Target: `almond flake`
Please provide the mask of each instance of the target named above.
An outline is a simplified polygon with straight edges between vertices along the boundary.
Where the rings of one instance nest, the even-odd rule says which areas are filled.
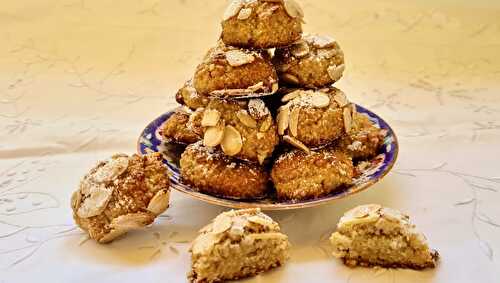
[[[237,15],[240,11],[244,5],[242,0],[233,0],[229,5],[225,11],[223,16],[223,20],[225,21]]]
[[[100,239],[99,238],[99,243],[108,243],[112,241],[122,235],[128,232],[126,231],[128,230],[112,229],[110,232],[105,235]]]
[[[306,152],[306,153],[310,153],[310,151],[308,147],[303,144],[303,143],[296,139],[287,135],[285,135],[284,137],[283,135],[283,140],[289,144],[293,146]]]
[[[309,49],[309,45],[304,41],[302,40],[297,43],[293,44],[290,50],[290,51],[294,57],[300,58],[304,57],[308,55],[310,51]]]
[[[205,131],[204,138],[204,145],[208,147],[214,147],[218,145],[222,142],[224,134],[224,123],[223,123],[216,126],[210,127]]]
[[[241,151],[242,147],[242,141],[241,134],[232,126],[226,126],[223,133],[223,138],[221,142],[221,147],[225,154],[229,156],[233,156],[237,154]]]
[[[112,220],[110,226],[113,228],[126,231],[134,229],[142,228],[146,226],[151,223],[154,218],[151,214],[142,212],[136,213],[131,213],[123,215],[117,217]]]
[[[343,107],[349,104],[349,102],[346,97],[344,93],[342,92],[337,92],[334,97],[335,102],[337,103],[339,107]]]
[[[247,88],[248,89],[255,92],[256,91],[264,89],[264,83],[262,82],[258,82],[260,83],[257,83]]]
[[[128,167],[129,161],[128,157],[123,155],[118,156],[114,156],[103,165],[97,168],[97,169],[90,177],[91,180],[97,183],[109,182],[119,176],[124,172],[125,172]]]
[[[273,122],[272,117],[269,115],[264,121],[261,126],[259,130],[262,133],[267,132],[271,126]]]
[[[328,95],[323,93],[317,92],[315,94],[311,96],[311,102],[314,107],[321,108],[327,107],[330,103],[330,99]]]
[[[274,92],[278,91],[279,87],[279,84],[277,83],[273,83],[272,86],[271,93],[276,93]]]
[[[343,114],[344,122],[344,126],[346,133],[349,133],[351,131],[352,125],[352,115],[351,108],[347,107],[345,109],[344,107]]]
[[[89,186],[87,190],[89,193],[87,197],[83,201],[77,211],[77,215],[82,218],[87,218],[92,217],[98,215],[104,211],[112,195],[113,191],[114,190],[106,188],[104,184],[85,184]],[[84,191],[82,188],[82,192]]]
[[[282,80],[286,82],[291,84],[298,85],[300,83],[298,78],[297,77],[293,75],[288,73],[285,73],[280,76]]]
[[[162,213],[168,208],[169,204],[169,194],[170,196],[169,190],[159,190],[150,201],[148,205],[147,210],[151,212],[156,215],[160,215]]]
[[[284,6],[285,10],[290,17],[295,18],[303,18],[304,16],[303,10],[302,10],[300,6],[296,1],[292,0],[284,0]]]
[[[368,216],[371,214],[376,214],[382,207],[381,205],[375,204],[371,204],[369,205],[365,205],[359,206],[350,211],[349,214],[350,215],[357,218],[363,218]]]
[[[224,53],[228,62],[230,66],[236,67],[251,63],[255,60],[255,58],[252,54],[248,54],[240,50],[231,50]]]
[[[335,39],[332,38],[328,36],[312,35],[307,35],[303,37],[310,42],[316,47],[321,49],[326,48],[332,47],[334,46],[336,42]]]
[[[237,19],[240,20],[244,20],[248,19],[251,15],[252,13],[252,9],[250,8],[244,8],[239,11]]]
[[[222,214],[221,215],[215,218],[212,228],[212,233],[219,234],[224,232],[231,228],[232,222],[231,218],[229,216]]]
[[[204,127],[212,127],[217,125],[219,121],[221,115],[219,111],[215,109],[205,109],[201,123],[201,125]]]
[[[300,90],[296,90],[294,91],[289,93],[283,96],[281,100],[284,104],[285,103],[294,99],[301,95],[302,91]]]
[[[277,116],[278,132],[279,135],[284,135],[285,130],[288,128],[289,124],[289,117],[290,111],[288,107],[281,107]]]
[[[333,65],[328,67],[327,71],[330,77],[333,81],[338,81],[342,76],[345,69],[345,64],[342,64],[338,66]]]
[[[297,135],[299,119],[300,109],[299,107],[295,107],[290,113],[289,126],[290,132],[292,136],[296,137]]]
[[[214,244],[218,242],[219,239],[217,235],[212,233],[206,233],[198,236],[193,242],[193,244],[191,250],[193,254],[193,255],[202,254],[208,251]]]
[[[248,113],[246,110],[241,110],[236,113],[237,118],[239,119],[241,123],[247,127],[252,128],[257,128],[257,121],[252,118]]]

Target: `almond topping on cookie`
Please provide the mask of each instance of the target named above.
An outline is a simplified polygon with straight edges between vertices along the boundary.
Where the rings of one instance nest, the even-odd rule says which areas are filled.
[[[252,54],[248,54],[240,50],[231,50],[224,53],[228,62],[232,67],[236,67],[251,63],[255,60],[255,58]]]
[[[344,125],[346,133],[348,133],[351,131],[352,125],[352,115],[351,108],[347,107],[343,110]]]
[[[323,93],[317,92],[315,94],[311,96],[311,102],[314,107],[321,108],[327,107],[330,103],[330,99],[328,95]]]
[[[341,78],[345,69],[345,65],[343,64],[342,64],[338,66],[333,65],[328,67],[327,71],[329,75],[332,80],[337,81]]]
[[[294,44],[293,44],[290,50],[293,56],[300,58],[304,57],[308,55],[310,51],[309,49],[309,45],[304,41],[302,40],[298,42]]]
[[[290,111],[288,107],[281,107],[277,116],[278,132],[279,135],[284,135],[285,130],[288,128],[289,124],[289,117]]]
[[[156,215],[160,215],[162,213],[168,208],[169,204],[169,191],[167,190],[159,190],[153,197],[150,201],[146,209]]]
[[[290,17],[295,18],[303,18],[304,16],[303,10],[297,2],[293,0],[284,0],[284,4],[285,10]]]
[[[237,112],[236,115],[240,122],[247,127],[252,128],[257,128],[257,121],[252,118],[248,113],[246,110],[241,110]]]
[[[237,154],[241,151],[242,147],[242,141],[241,134],[232,126],[226,126],[224,130],[223,138],[221,142],[221,147],[225,154],[229,156],[233,156]]]
[[[223,20],[225,21],[237,15],[240,11],[244,5],[242,0],[233,0],[229,5],[225,11],[223,16]]]
[[[219,111],[215,109],[205,109],[201,123],[201,125],[204,127],[212,127],[217,125],[219,121],[221,115]]]
[[[222,142],[224,134],[224,123],[218,123],[220,124],[216,126],[210,127],[205,131],[204,138],[204,145],[208,147],[214,147],[218,145]]]
[[[250,8],[244,8],[240,10],[237,18],[239,20],[244,20],[248,19],[251,15],[252,13],[252,9]]]
[[[286,82],[291,84],[295,84],[295,85],[299,84],[299,79],[295,76],[291,74],[287,73],[285,73],[281,75],[281,79]]]
[[[284,137],[283,135],[283,140],[289,144],[293,146],[306,152],[306,153],[310,153],[310,149],[301,142],[298,140],[294,138],[287,135],[285,135]]]
[[[291,135],[295,137],[297,136],[298,126],[299,119],[300,109],[299,107],[296,107],[290,112],[289,127]]]

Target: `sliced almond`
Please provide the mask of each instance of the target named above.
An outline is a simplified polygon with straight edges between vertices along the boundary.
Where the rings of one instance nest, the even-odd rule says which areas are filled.
[[[271,126],[273,121],[271,115],[268,115],[261,125],[260,129],[258,130],[262,133],[267,132]]]
[[[336,40],[329,36],[315,35],[307,35],[303,37],[308,41],[312,43],[315,47],[323,49],[324,48],[334,47]]]
[[[238,20],[245,20],[249,18],[250,17],[252,13],[252,9],[250,8],[244,8],[240,10],[237,17]]]
[[[242,147],[242,141],[241,134],[232,126],[226,126],[224,130],[223,137],[223,138],[221,142],[221,147],[225,154],[229,156],[233,156],[237,154],[241,151]]]
[[[203,254],[208,251],[212,246],[218,242],[219,238],[219,236],[213,233],[206,233],[198,236],[193,242],[191,249],[193,255],[202,254]]]
[[[284,82],[292,84],[297,85],[300,83],[299,79],[295,76],[291,74],[287,73],[281,74],[281,78]]]
[[[226,9],[223,16],[223,20],[225,21],[237,15],[240,11],[244,4],[242,0],[233,0]]]
[[[102,166],[98,167],[96,171],[90,176],[90,179],[97,183],[107,182],[111,181],[125,172],[128,167],[129,161],[128,157],[123,155],[118,156],[114,156],[109,160]]]
[[[277,116],[278,132],[279,135],[284,135],[285,130],[288,128],[289,124],[289,117],[290,111],[288,107],[281,107]]]
[[[305,43],[303,40],[296,43],[291,47],[290,51],[292,55],[298,58],[300,58],[304,57],[308,55],[310,51],[309,46],[306,41]]]
[[[321,108],[327,107],[330,103],[330,99],[328,95],[323,93],[317,92],[311,96],[311,102],[314,107]]]
[[[236,115],[240,122],[247,127],[252,128],[257,128],[257,121],[252,118],[248,113],[246,110],[241,110],[237,112]]]
[[[103,236],[103,237],[98,240],[98,242],[104,244],[104,243],[108,243],[123,235],[127,233],[127,230],[113,229],[108,233]]]
[[[154,218],[151,214],[143,212],[139,212],[137,213],[131,213],[124,215],[119,216],[111,221],[110,226],[115,229],[128,231],[129,230],[142,228],[150,224],[154,219]]]
[[[297,136],[299,119],[300,109],[299,107],[296,107],[290,112],[289,127],[291,135],[295,137]]]
[[[252,54],[248,54],[240,50],[231,50],[224,53],[228,62],[230,66],[236,67],[251,63],[255,60],[255,58]]]
[[[382,206],[378,204],[368,204],[370,205],[365,205],[359,206],[353,209],[347,213],[347,214],[357,218],[363,218],[369,216],[370,214],[374,214],[378,213],[379,210],[382,209]]]
[[[339,107],[343,107],[349,104],[349,100],[348,102],[347,98],[343,92],[338,92],[334,95],[334,99],[336,103],[337,103]]]
[[[350,105],[352,113],[353,120],[355,116],[356,117],[357,114],[358,116],[357,108],[355,104],[353,103],[350,104]]]
[[[231,228],[232,222],[231,217],[230,217],[226,215],[222,214],[215,218],[212,228],[212,232],[216,234],[219,234],[224,232]]]
[[[284,137],[283,135],[283,140],[289,144],[293,146],[306,152],[306,153],[310,153],[310,149],[301,142],[298,140],[294,138],[287,135],[285,135]]]
[[[219,123],[219,125],[213,127],[209,127],[205,132],[204,137],[204,145],[208,147],[214,147],[218,145],[222,142],[224,134],[224,123]]]
[[[278,91],[279,87],[279,84],[277,83],[273,83],[272,86],[271,92],[274,93],[277,91]]]
[[[203,127],[212,127],[217,125],[219,121],[221,115],[219,111],[215,109],[206,109],[204,112],[202,119],[201,124]]]
[[[294,99],[301,95],[302,91],[300,90],[295,90],[283,96],[281,100],[284,104],[285,103]]]
[[[304,16],[303,10],[297,2],[293,0],[284,0],[284,6],[285,10],[290,17],[295,18],[303,18]]]
[[[320,57],[329,59],[330,58],[335,57],[333,56],[337,55],[337,50],[335,49],[318,49],[317,51],[317,55]]]
[[[101,214],[105,209],[112,195],[113,191],[114,190],[106,188],[104,184],[88,184],[92,188],[88,189],[89,193],[87,197],[83,201],[79,207],[77,211],[77,215],[81,218],[87,218],[95,216]]]
[[[350,132],[352,128],[352,113],[351,108],[347,107],[345,108],[344,108],[343,112],[344,126],[346,133],[350,133]]]
[[[148,205],[147,210],[151,212],[156,215],[159,215],[165,211],[169,206],[169,198],[170,194],[169,190],[159,190],[155,195],[150,201]]]
[[[256,91],[260,90],[264,88],[264,84],[263,82],[259,82],[247,88],[248,89],[252,91]]]
[[[345,69],[345,65],[343,64],[342,64],[338,66],[334,65],[328,67],[327,71],[330,77],[333,81],[338,81],[342,76]]]

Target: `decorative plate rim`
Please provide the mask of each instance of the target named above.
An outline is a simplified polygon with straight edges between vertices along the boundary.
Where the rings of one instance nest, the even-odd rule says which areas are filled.
[[[384,155],[384,170],[381,167],[370,176],[375,176],[361,184],[353,185],[342,191],[333,192],[326,196],[320,198],[294,202],[263,203],[256,201],[243,201],[228,199],[210,195],[196,191],[189,186],[181,183],[178,177],[175,177],[178,173],[173,170],[170,162],[164,159],[170,174],[170,186],[174,189],[184,194],[194,198],[208,203],[225,207],[240,209],[243,208],[259,208],[263,210],[289,210],[313,207],[329,203],[363,191],[377,183],[387,175],[392,169],[396,163],[399,152],[399,143],[396,134],[390,125],[378,115],[368,109],[356,104],[357,112],[367,114],[371,120],[376,119],[378,125],[387,130],[387,137],[392,137],[390,144],[390,149],[384,154],[382,153],[377,156]],[[158,152],[157,148],[161,143],[155,135],[158,126],[164,123],[178,108],[175,108],[164,113],[148,123],[146,127],[142,130],[137,141],[137,152],[140,154],[147,154],[146,148],[154,152]],[[152,136],[147,140],[151,143],[151,138],[160,144],[153,145],[157,150],[152,149],[149,145],[144,145],[144,140],[148,135]],[[392,158],[388,160],[385,157],[390,154]]]

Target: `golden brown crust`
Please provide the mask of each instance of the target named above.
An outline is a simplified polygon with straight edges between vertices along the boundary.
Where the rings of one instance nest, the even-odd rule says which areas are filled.
[[[127,216],[138,217],[140,222],[140,226],[145,226],[152,223],[156,215],[151,209],[150,203],[153,198],[158,192],[163,191],[168,194],[169,190],[169,178],[167,170],[162,161],[161,154],[156,153],[142,156],[135,154],[129,157],[125,155],[114,155],[111,160],[118,158],[128,158],[128,164],[126,170],[114,178],[101,183],[106,189],[112,192],[108,202],[103,206],[102,211],[97,215],[89,217],[82,217],[81,212],[81,208],[88,197],[84,191],[86,185],[94,183],[93,176],[111,161],[101,162],[88,173],[83,179],[79,189],[74,194],[72,200],[73,217],[77,225],[85,231],[89,233],[89,236],[99,242],[108,242],[114,239],[114,237],[109,237],[110,234],[118,232],[123,235],[127,229],[116,231],[118,227],[111,226],[116,220]],[[167,203],[163,205],[168,206],[168,195],[166,197]]]
[[[370,121],[368,117],[364,114],[356,113],[353,117],[353,130],[348,134],[344,134],[339,140],[338,145],[339,149],[344,150],[354,159],[359,160],[368,159],[375,156],[382,145],[386,134],[386,131],[376,127],[374,123]]]
[[[289,45],[299,39],[302,33],[302,17],[291,17],[286,11],[284,5],[281,1],[264,1],[260,0],[258,1],[248,2],[243,5],[237,14],[222,22],[222,33],[221,38],[226,44],[236,46],[247,48],[270,48]],[[250,14],[242,15],[249,12]]]
[[[277,76],[273,66],[265,52],[245,50],[224,45],[220,40],[217,46],[209,50],[202,63],[197,68],[194,77],[193,84],[198,93],[202,95],[221,96],[239,96],[248,95],[254,93],[271,93],[277,86]],[[227,90],[239,90],[230,94]]]
[[[197,188],[202,192],[223,197],[237,199],[246,199],[261,198],[266,195],[269,178],[268,173],[257,165],[225,156],[221,151],[209,148],[203,146],[201,142],[199,142],[188,146],[182,155],[180,160],[181,174],[183,181]]]
[[[198,121],[198,123],[190,123],[190,117],[195,117],[194,113],[190,113],[180,110],[175,111],[170,118],[160,126],[159,134],[166,140],[173,142],[184,144],[189,144],[194,143],[200,140],[202,136],[202,131],[201,126]],[[201,118],[196,118],[199,120]]]
[[[282,155],[276,160],[272,168],[271,177],[277,192],[278,197],[282,199],[299,200],[315,198],[328,194],[341,186],[351,184],[354,172],[352,161],[345,153],[328,148],[317,150],[309,153],[299,150],[293,150]]]
[[[337,42],[330,38],[311,35],[304,35],[301,40],[290,46],[285,48],[280,48],[275,51],[273,62],[276,67],[280,79],[280,83],[284,83],[295,86],[314,88],[330,85],[341,78],[345,68],[344,61],[344,54]]]
[[[192,80],[188,80],[184,85],[176,94],[176,100],[179,104],[184,105],[188,107],[193,110],[204,107],[208,104],[209,100],[208,96],[201,95],[197,92],[193,85]]]

